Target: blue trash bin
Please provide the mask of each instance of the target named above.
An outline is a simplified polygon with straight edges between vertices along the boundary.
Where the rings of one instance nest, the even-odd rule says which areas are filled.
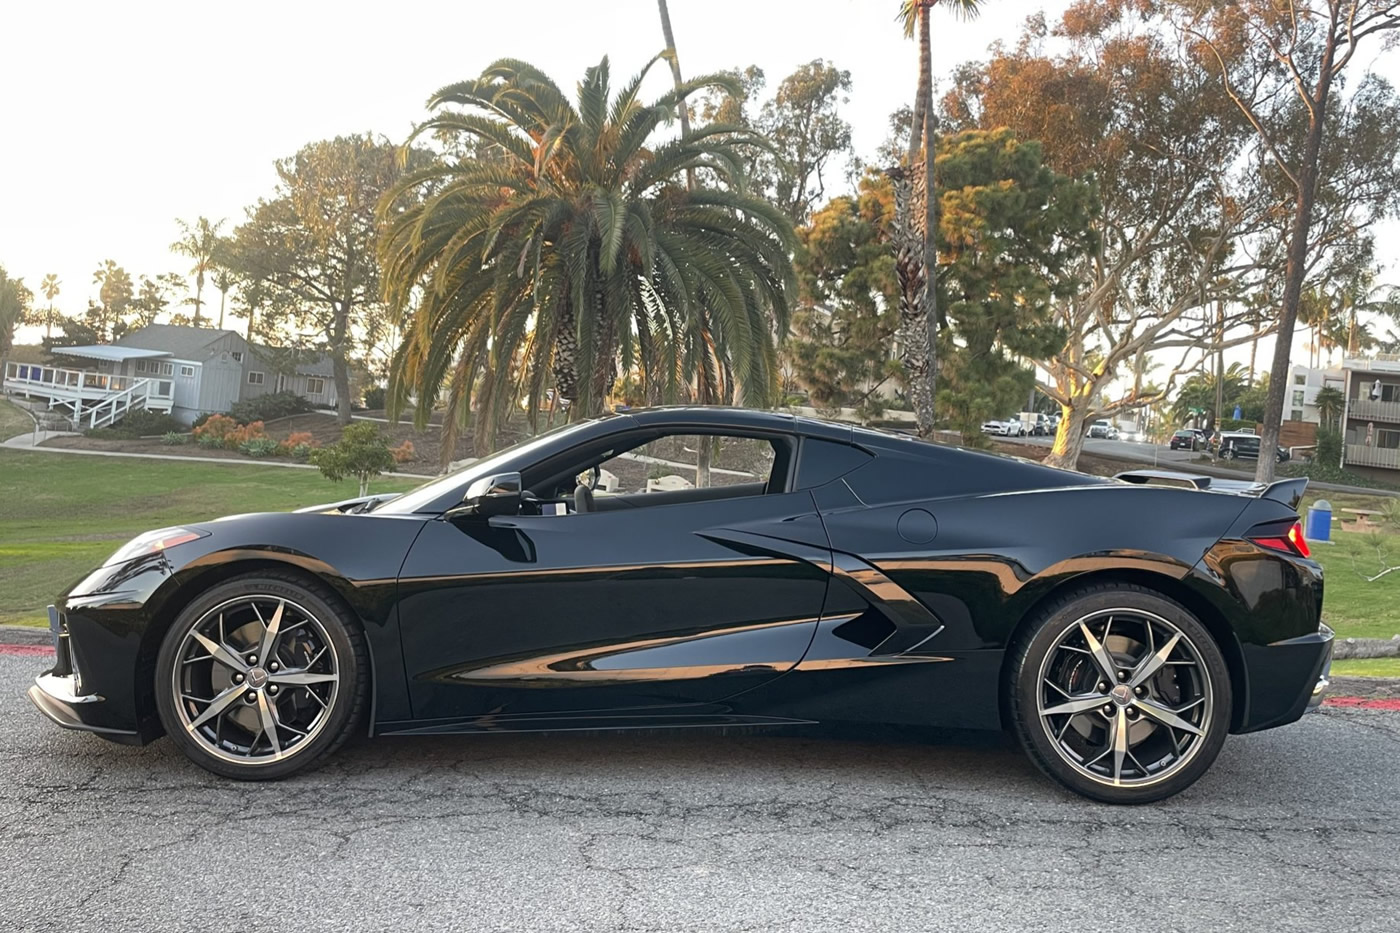
[[[1329,502],[1319,499],[1308,509],[1305,523],[1304,534],[1305,538],[1312,541],[1329,541],[1332,516],[1332,508]]]

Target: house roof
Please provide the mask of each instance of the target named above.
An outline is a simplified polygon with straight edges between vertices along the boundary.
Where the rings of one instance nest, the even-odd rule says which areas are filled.
[[[70,356],[88,359],[119,362],[124,360],[170,357],[172,352],[166,350],[146,349],[113,345],[88,345],[84,346],[54,347],[53,353],[57,355]]]
[[[115,341],[114,346],[166,351],[170,355],[183,358],[193,357],[210,344],[236,332],[232,331],[180,325],[150,324]]]
[[[299,375],[304,375],[329,378],[333,376],[333,362],[329,354],[312,350],[298,350],[270,347],[263,345],[249,344],[258,357],[271,364],[278,354],[291,354],[295,356],[293,372]]]

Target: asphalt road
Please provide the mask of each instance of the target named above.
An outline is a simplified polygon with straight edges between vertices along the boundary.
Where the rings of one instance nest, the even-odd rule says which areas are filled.
[[[1163,805],[1114,809],[1068,796],[1043,779],[1012,749],[834,738],[784,738],[703,734],[387,739],[358,742],[318,773],[275,784],[240,784],[216,779],[188,764],[165,741],[137,750],[50,727],[20,695],[45,658],[0,656],[0,819],[7,859],[0,881],[0,930],[515,930],[1008,931],[1395,930],[1400,910],[1400,713],[1328,708],[1289,728],[1230,740],[1214,770],[1192,790]]]

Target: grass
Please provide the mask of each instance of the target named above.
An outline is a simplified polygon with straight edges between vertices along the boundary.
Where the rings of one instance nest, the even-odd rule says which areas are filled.
[[[1331,674],[1342,676],[1381,677],[1400,678],[1400,658],[1378,658],[1376,659],[1351,659],[1334,661],[1331,670]]]
[[[26,412],[8,401],[0,399],[0,441],[34,430],[34,422]]]
[[[144,530],[246,512],[284,510],[356,495],[355,484],[333,484],[315,471],[253,465],[202,463],[28,452],[0,449],[0,623],[47,625],[44,607],[61,591],[104,560],[124,542]],[[385,477],[371,484],[375,492],[411,489],[418,481]]]

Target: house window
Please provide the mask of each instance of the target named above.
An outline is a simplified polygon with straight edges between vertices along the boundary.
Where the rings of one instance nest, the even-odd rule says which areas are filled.
[[[174,371],[172,363],[159,363],[159,374],[165,376],[172,376]]]
[[[180,376],[187,378],[192,378],[195,374],[195,370],[193,366],[182,365],[180,368]]]
[[[1300,409],[1293,409],[1290,414],[1290,420],[1297,421],[1303,421],[1303,411]]]
[[[248,374],[248,384],[253,385],[263,385],[265,381],[265,377],[263,372],[255,371],[250,371]]]
[[[231,355],[234,361],[241,363],[243,362],[243,355],[242,351],[232,351]]]
[[[1306,374],[1296,374],[1294,378],[1295,382],[1295,385],[1306,385]]]
[[[144,373],[146,370],[146,365],[145,361],[139,360],[135,362],[134,371],[137,373]]]
[[[1392,401],[1400,401],[1400,385],[1392,384],[1382,384],[1381,389],[1381,400],[1389,402]]]
[[[1301,390],[1294,390],[1292,397],[1292,404],[1296,407],[1301,407],[1304,403],[1304,392]]]
[[[324,379],[321,378],[309,377],[307,383],[307,393],[310,395],[320,395],[324,393]]]
[[[1381,430],[1377,432],[1377,446],[1386,449],[1395,449],[1400,448],[1400,431],[1388,430]]]

